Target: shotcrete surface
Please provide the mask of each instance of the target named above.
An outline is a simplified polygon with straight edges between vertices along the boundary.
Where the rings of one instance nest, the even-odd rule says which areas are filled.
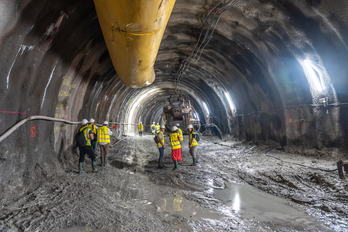
[[[85,173],[81,175],[77,174],[78,155],[70,154],[75,157],[75,166],[68,167],[65,174],[54,177],[34,190],[18,197],[14,200],[2,200],[0,207],[0,231],[343,231],[348,230],[347,181],[339,179],[336,172],[324,172],[300,166],[293,163],[326,169],[335,169],[336,157],[333,153],[308,156],[292,154],[274,149],[264,155],[265,151],[270,150],[268,145],[255,146],[234,141],[221,142],[217,137],[205,137],[198,145],[199,164],[195,167],[190,166],[192,160],[188,152],[186,135],[183,144],[183,160],[178,170],[172,170],[173,165],[171,159],[169,145],[165,151],[164,169],[157,169],[158,150],[149,134],[143,137],[127,137],[111,149],[108,168],[99,167],[100,173],[93,173],[89,160],[85,161],[84,167]],[[168,136],[165,141],[168,145]]]

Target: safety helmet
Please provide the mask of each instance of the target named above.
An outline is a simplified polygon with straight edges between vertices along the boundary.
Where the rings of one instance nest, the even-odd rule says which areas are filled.
[[[81,125],[85,125],[89,122],[88,121],[87,119],[83,119],[81,123],[83,124]]]
[[[156,124],[159,125],[159,123]]]
[[[189,125],[188,125],[187,129],[193,129],[193,125],[191,124]]]
[[[155,124],[155,122],[152,123]]]
[[[104,121],[103,125],[108,125],[109,124],[108,121]]]
[[[139,123],[142,124],[142,122]]]
[[[172,129],[173,132],[177,130],[178,128],[175,126],[173,126]]]
[[[95,121],[92,117],[90,120],[90,123],[94,123]]]
[[[175,125],[178,127],[180,127],[180,124],[178,123]]]
[[[160,129],[161,127],[161,129],[165,129],[165,125],[161,125]]]

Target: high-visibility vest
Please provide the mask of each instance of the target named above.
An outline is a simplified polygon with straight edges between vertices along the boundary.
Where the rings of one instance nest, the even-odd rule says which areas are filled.
[[[97,134],[96,127],[95,125],[91,124],[89,126],[88,124],[88,128],[91,130],[92,130],[93,135],[94,134]]]
[[[152,124],[151,127],[152,133],[155,133],[156,129],[156,128],[155,124]]]
[[[157,132],[157,137],[160,142],[160,140],[161,140],[163,144],[164,146],[164,136],[163,132],[159,131],[160,132]],[[159,138],[158,135],[161,134],[162,135],[162,139]],[[158,145],[158,146],[162,146],[162,145],[159,141]]]
[[[143,125],[141,124],[138,125],[138,130],[141,131],[143,131]]]
[[[170,134],[171,148],[173,150],[180,149],[181,147],[180,141],[178,139],[179,135],[180,136],[179,134],[174,132],[175,133]]]
[[[155,127],[156,131],[159,131],[160,129],[160,125],[156,125]]]
[[[86,142],[87,140],[86,146],[91,146],[91,141],[89,137],[89,133],[90,129],[89,130],[88,126],[86,130],[85,127],[82,127],[80,130],[80,131],[85,130],[83,132],[85,136]]]
[[[97,142],[100,143],[110,143],[110,135],[108,133],[108,127],[106,126],[102,126],[104,127],[99,127],[97,130]]]
[[[179,127],[178,130],[180,136],[180,140],[183,141],[183,134],[181,129]]]
[[[189,134],[189,145],[191,142],[192,137],[193,133],[195,136],[196,134],[193,130],[192,133]],[[198,144],[195,138],[193,138],[192,146],[197,146]]]

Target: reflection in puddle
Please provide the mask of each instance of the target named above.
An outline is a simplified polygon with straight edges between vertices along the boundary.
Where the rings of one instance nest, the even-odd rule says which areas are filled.
[[[261,221],[283,221],[305,224],[309,225],[310,224],[316,223],[315,218],[308,216],[305,212],[290,205],[290,201],[285,200],[267,193],[261,191],[251,186],[247,185],[234,184],[230,183],[226,183],[226,188],[221,190],[222,189],[215,189],[213,195],[215,198],[220,200],[230,207],[233,212],[243,215],[243,217],[248,218],[255,219]]]
[[[171,218],[172,215],[178,214],[183,217],[190,218],[201,218],[218,219],[222,218],[219,215],[211,212],[207,209],[201,207],[197,202],[191,201],[188,200],[179,195],[172,197],[162,198],[157,204],[157,210],[161,215],[163,217],[167,218]]]

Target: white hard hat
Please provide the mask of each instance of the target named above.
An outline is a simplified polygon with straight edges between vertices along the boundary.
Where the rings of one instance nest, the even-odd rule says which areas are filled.
[[[85,125],[89,122],[88,121],[87,119],[83,119],[81,123],[83,124],[81,125]]]
[[[165,125],[161,125],[160,129],[161,127],[161,129],[165,129]]]
[[[155,122],[152,123],[155,124]]]
[[[102,124],[107,125],[109,124],[108,121],[103,121],[105,122]]]
[[[178,127],[180,127],[180,124],[178,123],[175,125]]]
[[[159,123],[156,124],[159,125]]]
[[[142,124],[142,122],[139,123]]]
[[[95,121],[92,117],[90,120],[90,123],[96,122]]]
[[[189,125],[188,125],[187,129],[193,129],[193,125],[191,124]]]
[[[172,129],[172,131],[176,131],[178,128],[175,126],[173,126]]]

